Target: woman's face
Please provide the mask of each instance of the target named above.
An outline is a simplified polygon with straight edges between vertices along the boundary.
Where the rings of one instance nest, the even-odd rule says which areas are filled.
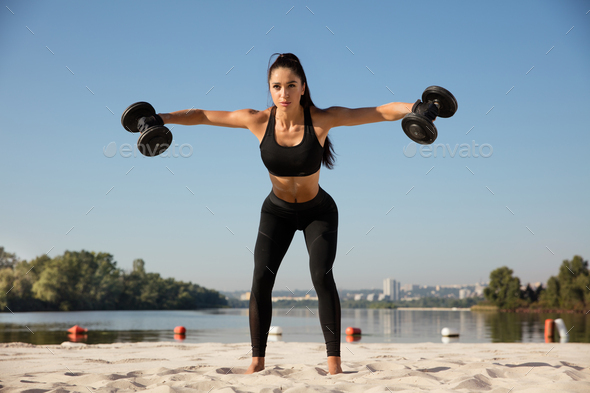
[[[276,68],[271,74],[269,82],[271,94],[275,105],[279,108],[283,107],[286,108],[300,105],[300,100],[305,90],[305,84],[302,84],[300,78],[288,68]]]

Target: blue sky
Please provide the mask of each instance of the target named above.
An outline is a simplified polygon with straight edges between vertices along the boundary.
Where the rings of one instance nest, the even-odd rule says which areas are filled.
[[[590,130],[588,124],[590,5],[589,1],[455,2],[249,2],[227,1],[203,2],[29,2],[8,0],[0,8],[0,92],[2,151],[0,158],[0,245],[24,259],[82,249],[112,253],[120,268],[130,269],[134,258],[144,258],[147,270],[219,290],[249,289],[261,206],[272,187],[254,135],[245,129],[199,126],[173,126],[175,150],[163,157],[145,158],[136,151],[137,135],[126,132],[120,125],[120,115],[131,102],[148,101],[161,113],[194,107],[212,110],[264,109],[272,103],[265,81],[269,58],[275,52],[294,52],[304,65],[312,98],[317,106],[371,107],[395,101],[414,102],[429,85],[440,85],[452,91],[460,105],[455,117],[437,120],[436,156],[412,145],[397,121],[331,129],[329,134],[337,154],[335,170],[321,169],[320,185],[333,196],[339,208],[340,228],[334,273],[339,289],[381,288],[383,278],[392,277],[404,284],[459,284],[487,280],[492,270],[507,264],[523,282],[543,281],[557,273],[561,261],[577,254],[589,259]],[[307,289],[312,287],[302,232],[297,233],[279,271],[275,288]]]

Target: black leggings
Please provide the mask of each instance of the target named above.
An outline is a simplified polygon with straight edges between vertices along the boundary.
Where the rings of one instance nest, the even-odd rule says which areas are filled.
[[[271,294],[279,267],[297,230],[302,230],[310,258],[310,268],[312,281],[318,297],[319,317],[326,344],[327,356],[340,356],[341,312],[339,297],[333,276],[332,269],[336,254],[338,221],[338,210],[333,198],[320,187],[318,193],[312,200],[301,203],[290,203],[280,199],[271,191],[262,206],[260,224],[254,254],[254,273],[249,305],[249,319],[253,357],[264,357],[269,329],[271,324],[272,308]]]

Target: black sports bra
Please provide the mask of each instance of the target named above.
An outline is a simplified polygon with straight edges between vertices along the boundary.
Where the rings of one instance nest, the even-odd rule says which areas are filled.
[[[319,170],[321,166],[324,149],[317,138],[312,122],[309,108],[304,109],[304,135],[301,143],[295,146],[282,146],[277,143],[275,137],[275,116],[276,106],[274,106],[271,111],[265,134],[260,144],[261,157],[264,164],[271,174],[275,176],[283,176],[294,177],[307,176],[313,174]]]

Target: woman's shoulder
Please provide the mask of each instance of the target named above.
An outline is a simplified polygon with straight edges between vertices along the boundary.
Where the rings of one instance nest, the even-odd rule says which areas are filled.
[[[308,109],[310,109],[310,114],[312,118],[313,123],[315,127],[326,128],[328,119],[329,119],[329,114],[327,110],[313,106],[312,106]]]
[[[266,122],[268,121],[272,113],[273,108],[275,108],[275,106],[271,106],[261,111],[255,111],[258,113],[256,114],[260,119],[261,121]]]
[[[254,119],[254,123],[257,124],[267,123],[270,117],[271,113],[273,107],[270,107],[263,110],[249,109],[248,111],[248,115],[253,117]]]

